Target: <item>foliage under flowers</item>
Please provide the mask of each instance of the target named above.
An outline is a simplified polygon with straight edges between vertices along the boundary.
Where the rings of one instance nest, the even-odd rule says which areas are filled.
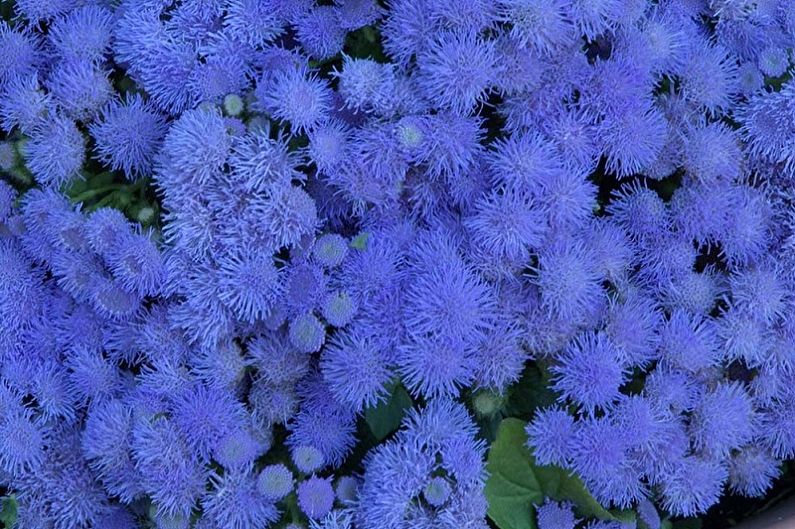
[[[763,498],[795,454],[795,88],[790,78],[795,3],[775,0],[334,0],[18,0],[4,4],[0,30],[0,231],[0,482],[7,491],[0,520],[25,528],[311,528],[320,529],[486,528],[489,520],[503,529],[660,529],[678,518],[702,515],[726,493]]]

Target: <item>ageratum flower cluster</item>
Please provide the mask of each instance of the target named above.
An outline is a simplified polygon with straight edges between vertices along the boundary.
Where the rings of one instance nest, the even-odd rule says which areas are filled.
[[[795,4],[786,0],[337,0],[317,5],[309,0],[15,0],[13,18],[0,23],[0,167],[9,171],[22,160],[38,187],[0,185],[0,482],[17,497],[19,529],[134,528],[148,520],[159,528],[318,527],[324,529],[485,528],[484,445],[460,395],[474,389],[504,394],[530,360],[549,370],[559,404],[538,411],[526,430],[535,460],[572,470],[605,507],[635,507],[651,529],[660,527],[659,508],[674,516],[702,514],[727,490],[751,497],[764,495],[795,448],[795,84],[789,76],[795,33]],[[145,229],[111,207],[85,209],[63,195],[92,162],[130,181],[153,181],[164,211],[161,228]],[[399,383],[419,402],[393,437],[372,449],[352,475],[358,417],[388,398]],[[540,529],[572,529],[581,522],[568,504],[549,502],[537,509]],[[368,35],[378,53],[355,54],[350,41]],[[591,522],[588,528],[613,528],[614,522]]]

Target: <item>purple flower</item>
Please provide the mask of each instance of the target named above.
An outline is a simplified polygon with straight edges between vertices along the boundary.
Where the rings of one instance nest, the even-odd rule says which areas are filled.
[[[146,175],[152,170],[154,157],[158,150],[167,131],[166,123],[162,115],[153,108],[138,95],[134,95],[122,102],[115,102],[106,107],[98,120],[88,128],[96,142],[95,151],[98,158],[115,170],[122,170],[130,178]]]
[[[73,179],[77,178],[85,160],[85,138],[76,126],[74,122],[64,117],[56,115],[39,122],[31,132],[31,139],[26,143],[23,153],[27,166],[42,185],[57,188]]]
[[[526,429],[528,436],[528,444],[533,450],[534,457],[539,464],[546,465],[552,464],[563,466],[568,462],[571,456],[571,449],[575,433],[575,424],[574,419],[566,410],[556,407],[539,410],[532,422],[527,425]]]
[[[451,110],[458,115],[469,115],[479,105],[485,101],[487,91],[491,88],[496,71],[495,49],[493,42],[481,39],[473,30],[440,34],[429,47],[418,55],[418,82],[421,92],[440,109]]]
[[[299,484],[297,490],[298,504],[301,509],[309,518],[315,519],[321,518],[330,512],[335,498],[334,491],[330,480],[314,476]]]
[[[592,413],[598,408],[610,407],[619,394],[619,389],[626,377],[626,372],[622,361],[620,352],[607,335],[602,333],[584,332],[572,340],[558,358],[559,364],[553,367],[554,379],[553,388],[571,401],[583,407],[587,412]]]

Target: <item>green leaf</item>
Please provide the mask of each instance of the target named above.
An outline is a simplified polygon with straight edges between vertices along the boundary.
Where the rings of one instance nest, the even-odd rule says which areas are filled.
[[[519,381],[509,388],[508,401],[505,407],[505,413],[510,416],[517,417],[530,420],[537,408],[549,406],[556,402],[557,395],[549,389],[550,383],[550,373],[537,363],[528,363]]]
[[[402,385],[397,385],[388,399],[377,406],[365,409],[365,420],[371,431],[378,441],[381,441],[394,431],[399,427],[405,413],[405,410],[411,407],[413,403],[412,399]]]
[[[605,520],[618,520],[619,518],[603,507],[588,491],[581,479],[566,470],[556,466],[537,466],[536,471],[542,484],[544,495],[558,501],[570,501],[575,505],[575,509],[580,516],[593,517]]]
[[[537,479],[531,454],[526,446],[527,437],[524,429],[525,423],[519,419],[508,418],[503,420],[498,429],[496,438],[489,451],[487,463],[488,478],[485,488],[485,494],[489,504],[488,515],[500,529],[536,529],[533,514],[532,504],[541,502],[544,497],[541,485]]]
[[[703,523],[701,519],[697,518],[686,518],[673,522],[673,529],[701,529]]]
[[[610,511],[610,513],[614,519],[619,521],[628,523],[628,525],[633,526],[639,526],[639,519],[637,513],[633,510],[627,509],[625,510],[614,510]]]
[[[0,522],[2,522],[6,528],[12,527],[16,520],[17,514],[17,502],[14,496],[7,496],[0,499],[1,510],[0,511]]]
[[[363,232],[358,235],[350,242],[350,246],[355,249],[362,250],[366,248],[370,235],[368,232]]]
[[[527,446],[526,423],[516,418],[507,418],[502,421],[488,455],[487,468],[489,476],[485,489],[486,497],[489,503],[489,516],[500,529],[535,529],[532,505],[540,503],[547,497],[560,501],[572,502],[579,516],[614,521],[634,521],[637,515],[632,511],[608,511],[591,495],[580,478],[560,467],[537,465]]]
[[[351,58],[368,59],[384,63],[388,61],[380,44],[381,40],[378,28],[374,26],[367,26],[348,33],[343,52]]]

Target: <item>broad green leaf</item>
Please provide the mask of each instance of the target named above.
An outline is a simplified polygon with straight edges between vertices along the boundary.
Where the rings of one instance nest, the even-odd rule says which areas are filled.
[[[703,523],[701,519],[697,518],[686,518],[673,522],[673,529],[701,529]]]
[[[362,250],[366,248],[370,235],[368,232],[363,232],[358,235],[351,240],[350,246],[355,249]]]
[[[503,420],[498,429],[496,438],[489,451],[487,463],[488,478],[485,488],[485,494],[489,504],[488,515],[500,529],[536,529],[534,518],[532,504],[541,502],[544,498],[541,486],[537,478],[531,454],[526,446],[527,437],[524,428],[526,423],[516,418],[508,418]]]
[[[0,499],[1,510],[0,511],[0,522],[2,522],[7,529],[13,526],[16,520],[17,512],[17,502],[14,496],[7,496]]]
[[[399,427],[405,413],[406,409],[411,407],[413,403],[411,398],[402,385],[397,385],[388,399],[377,406],[365,410],[365,420],[371,431],[378,441],[382,440]]]
[[[542,488],[545,495],[557,501],[568,501],[574,504],[577,512],[580,516],[593,517],[605,520],[613,520],[617,519],[612,513],[604,508],[588,491],[581,479],[566,470],[556,466],[537,466],[536,471],[542,484]]]
[[[536,363],[529,363],[523,372],[521,378],[509,389],[508,400],[504,408],[505,413],[510,416],[523,418],[528,420],[532,418],[537,408],[548,407],[556,402],[557,395],[549,389],[550,383],[550,374]]]
[[[639,522],[637,513],[634,510],[628,509],[624,510],[611,510],[610,513],[614,519],[623,522],[627,522],[631,525],[638,526]]]
[[[581,479],[561,467],[537,465],[527,446],[526,423],[516,418],[509,418],[502,421],[488,456],[487,468],[489,475],[485,490],[489,506],[488,514],[500,529],[535,529],[532,505],[540,503],[547,497],[560,501],[572,502],[579,516],[615,521],[630,521],[636,518],[634,511],[608,511],[590,494]]]

